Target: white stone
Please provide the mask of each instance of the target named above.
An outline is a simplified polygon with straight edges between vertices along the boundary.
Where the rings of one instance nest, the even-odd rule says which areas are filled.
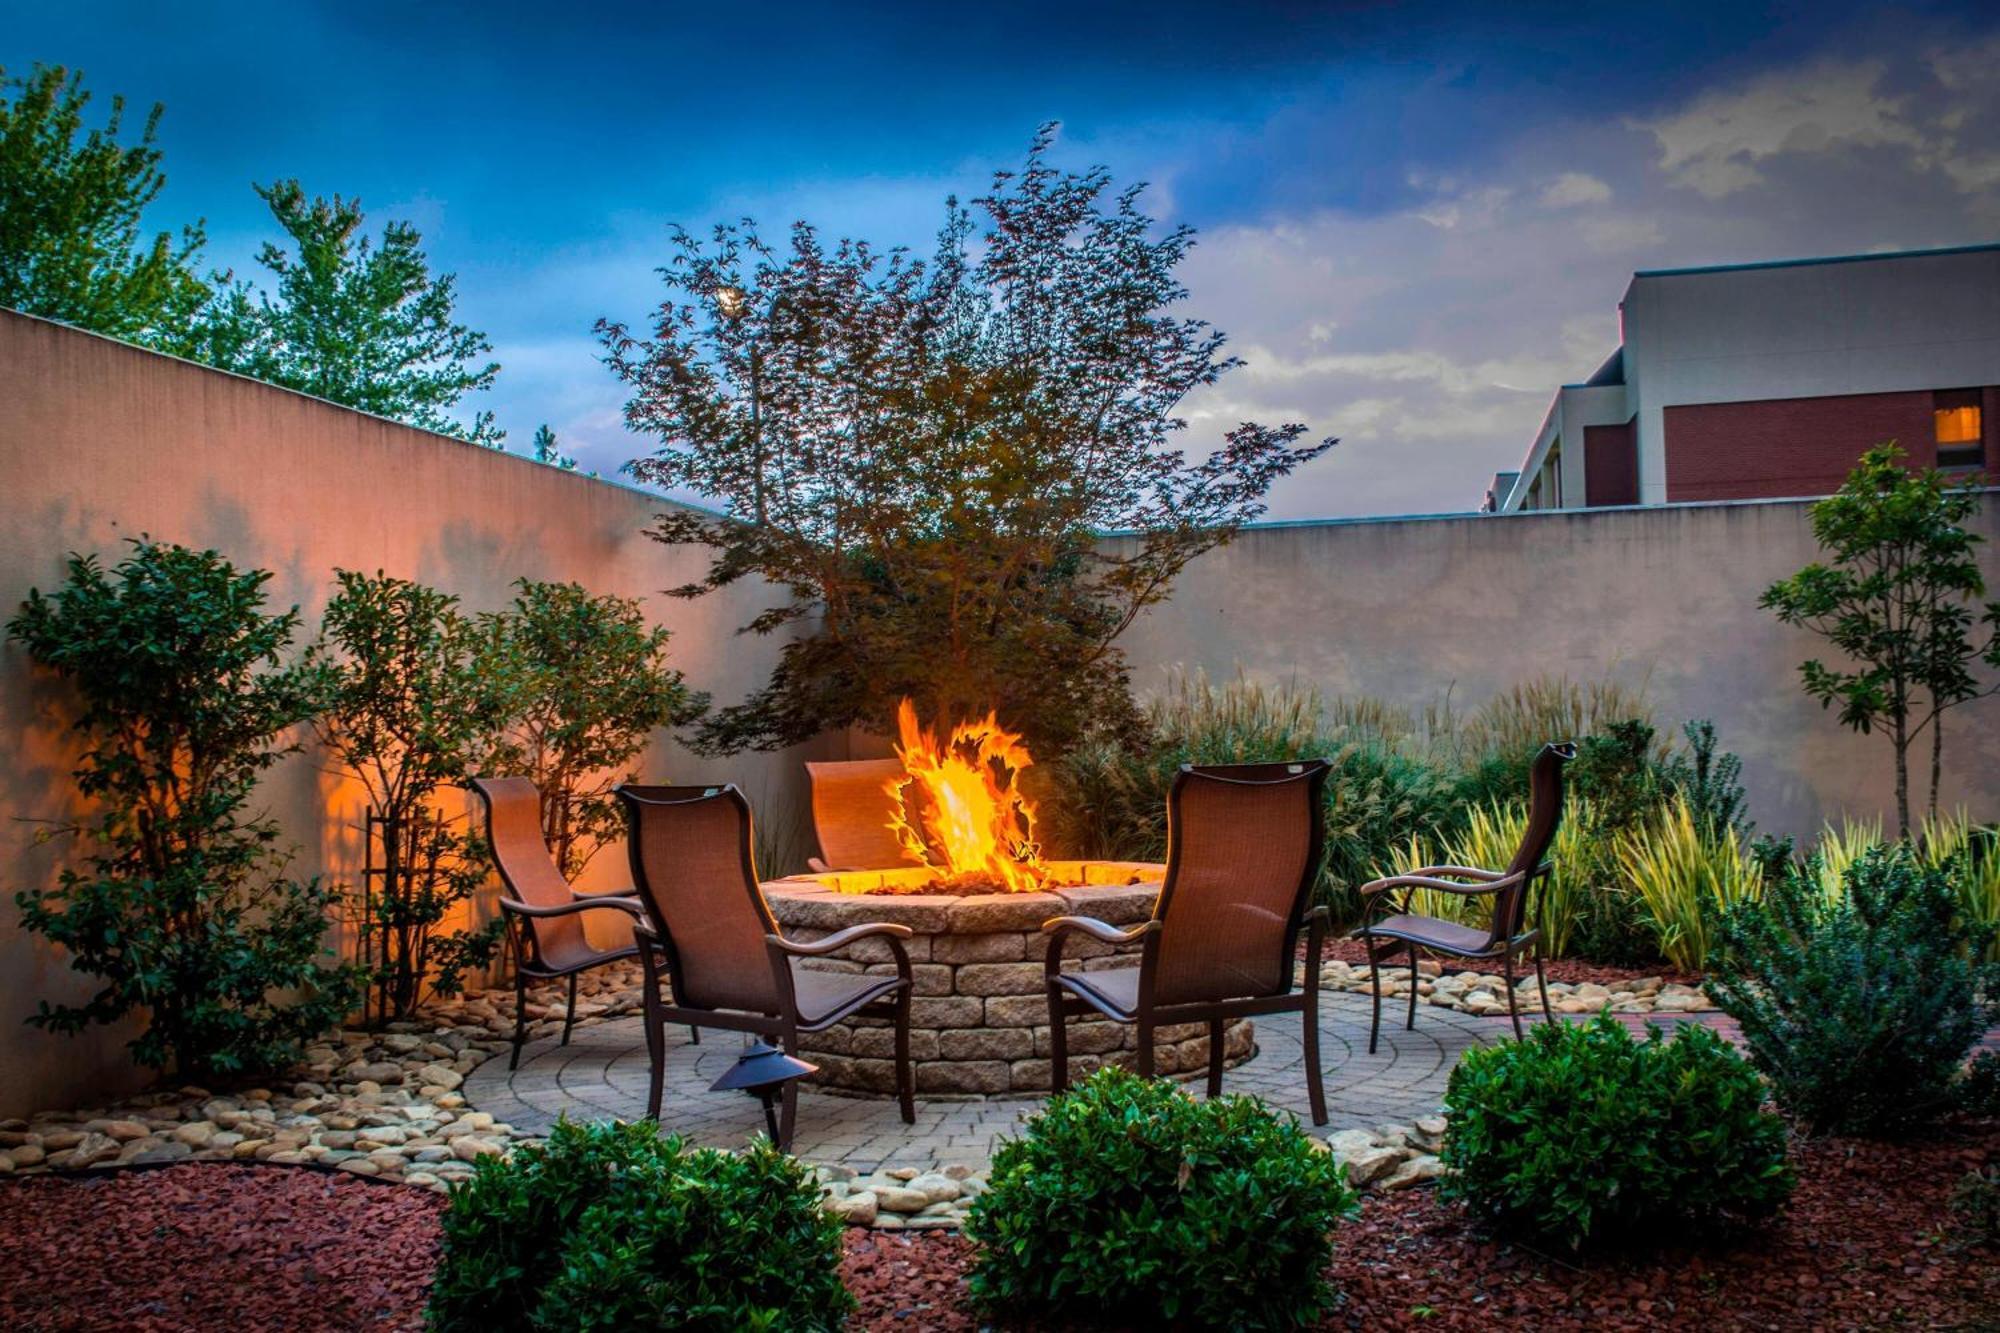
[[[1430,1155],[1418,1155],[1410,1158],[1380,1182],[1379,1188],[1385,1191],[1396,1191],[1410,1188],[1422,1183],[1434,1180],[1443,1174],[1443,1168],[1440,1158]]]
[[[823,1205],[827,1211],[849,1225],[872,1226],[877,1222],[880,1205],[879,1197],[872,1191],[863,1190],[839,1199],[828,1199]]]

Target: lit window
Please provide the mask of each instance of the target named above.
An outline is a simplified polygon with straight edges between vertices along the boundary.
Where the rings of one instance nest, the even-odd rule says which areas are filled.
[[[1938,391],[1934,396],[1934,436],[1937,449],[1937,462],[1940,467],[1984,466],[1982,407],[1980,390]]]

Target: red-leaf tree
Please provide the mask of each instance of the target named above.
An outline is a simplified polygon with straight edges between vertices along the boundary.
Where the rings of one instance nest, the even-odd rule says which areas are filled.
[[[644,334],[600,321],[609,363],[629,386],[628,424],[660,439],[658,451],[627,466],[640,480],[707,499],[722,515],[681,508],[661,515],[651,534],[666,543],[702,543],[714,552],[705,579],[675,591],[693,597],[756,574],[789,595],[745,630],[792,632],[772,677],[742,703],[713,713],[696,739],[709,752],[780,747],[850,724],[886,731],[904,695],[930,716],[962,717],[994,708],[1034,744],[1060,750],[1091,727],[1124,725],[1132,712],[1117,638],[1190,561],[1260,514],[1270,485],[1335,442],[1300,443],[1305,426],[1241,424],[1194,459],[1179,448],[1182,400],[1235,368],[1219,331],[1174,309],[1187,295],[1174,273],[1194,239],[1188,227],[1162,228],[1140,208],[1142,186],[1114,190],[1107,171],[1063,172],[1047,162],[1053,125],[1037,134],[1021,172],[1000,172],[970,210],[950,200],[935,254],[928,262],[795,226],[782,253],[750,223],[717,227],[707,242],[680,230],[663,276],[670,293]]]

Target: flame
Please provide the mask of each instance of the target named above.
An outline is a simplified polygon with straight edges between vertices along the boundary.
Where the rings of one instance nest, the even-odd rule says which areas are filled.
[[[1018,734],[1002,729],[994,712],[981,721],[959,723],[942,746],[934,733],[919,726],[913,704],[907,697],[898,705],[899,744],[896,748],[907,775],[889,781],[886,788],[894,803],[888,827],[896,834],[908,858],[930,869],[936,880],[989,880],[997,891],[1033,892],[1045,885],[1048,874],[1034,835],[1035,807],[1018,788],[1019,774],[1034,762]]]

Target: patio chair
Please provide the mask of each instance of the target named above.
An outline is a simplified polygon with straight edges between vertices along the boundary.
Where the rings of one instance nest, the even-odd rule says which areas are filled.
[[[1514,959],[1525,951],[1531,953],[1545,1020],[1551,1019],[1541,945],[1540,897],[1533,927],[1529,929],[1528,896],[1535,883],[1551,871],[1544,859],[1559,826],[1564,802],[1562,766],[1576,755],[1573,744],[1555,743],[1544,746],[1530,765],[1530,816],[1520,845],[1505,871],[1448,865],[1431,866],[1370,882],[1359,889],[1364,902],[1384,895],[1388,914],[1351,932],[1367,947],[1373,999],[1369,1052],[1376,1052],[1381,1013],[1380,960],[1407,950],[1410,972],[1407,1030],[1413,1030],[1417,1007],[1419,951],[1470,961],[1500,960],[1515,1037],[1523,1035],[1514,986]],[[1408,894],[1418,888],[1464,897],[1490,897],[1492,913],[1486,926],[1480,927],[1408,912]]]
[[[1318,1038],[1318,984],[1327,910],[1309,903],[1322,858],[1322,797],[1330,764],[1313,762],[1181,767],[1168,794],[1168,858],[1164,881],[1152,918],[1126,931],[1088,917],[1064,916],[1046,921],[1045,982],[1050,1010],[1053,1087],[1060,1092],[1068,1083],[1066,1020],[1091,1010],[1138,1028],[1137,1071],[1148,1078],[1154,1073],[1154,1033],[1163,1025],[1207,1023],[1209,1040],[1208,1095],[1221,1094],[1225,1022],[1236,1017],[1296,1012],[1302,1016],[1308,1089],[1314,1125],[1327,1123]],[[1142,941],[1138,964],[1102,970],[1063,971],[1060,951],[1069,932],[1080,932],[1109,945]],[[1308,931],[1304,990],[1294,992],[1294,957],[1301,928]]]
[[[647,1114],[658,1117],[663,1093],[666,1024],[680,1022],[758,1034],[796,1056],[799,1034],[818,1032],[863,1012],[889,1017],[894,1025],[896,1083],[902,1119],[914,1124],[913,1077],[910,1056],[911,965],[903,941],[913,933],[907,926],[879,922],[852,926],[811,944],[783,938],[762,894],[753,863],[751,807],[736,786],[620,786],[615,790],[628,815],[628,847],[644,920],[634,928],[645,973],[646,1036],[651,1065]],[[895,961],[895,975],[861,975],[806,969],[799,961],[833,956],[859,940],[883,936]],[[778,1146],[789,1149],[796,1118],[797,1082],[784,1084]],[[662,964],[671,990],[671,1003],[660,994]]]
[[[575,893],[557,867],[542,837],[539,792],[532,780],[522,777],[481,777],[466,784],[483,800],[486,836],[506,894],[499,900],[515,960],[516,1020],[509,1068],[517,1068],[526,1030],[525,994],[528,981],[568,978],[568,995],[561,1044],[567,1045],[574,1024],[577,980],[582,973],[639,954],[637,944],[605,950],[591,945],[584,932],[581,914],[591,911],[618,911],[636,919],[642,910],[636,897]]]
[[[808,860],[808,868],[817,872],[845,870],[880,870],[910,864],[895,833],[888,826],[894,803],[884,788],[887,781],[904,776],[904,766],[898,758],[852,761],[810,762],[805,765],[810,782],[814,829],[820,854]]]

